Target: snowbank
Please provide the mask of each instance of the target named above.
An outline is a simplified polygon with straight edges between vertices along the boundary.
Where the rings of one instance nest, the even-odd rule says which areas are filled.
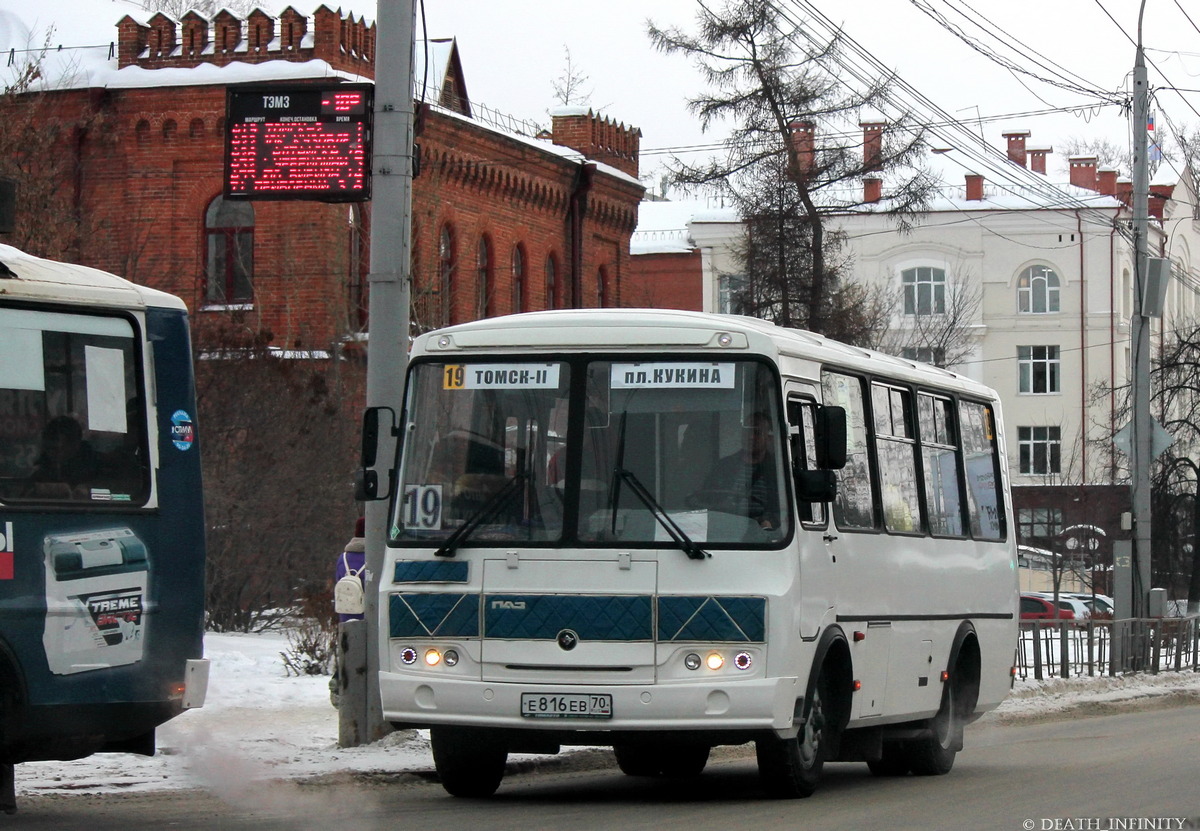
[[[35,762],[17,766],[16,777],[18,799],[24,795],[150,791],[205,787],[231,802],[250,796],[258,783],[273,779],[294,779],[334,773],[361,772],[396,773],[433,770],[426,732],[402,731],[364,748],[337,748],[338,718],[329,698],[329,677],[285,677],[280,653],[287,645],[284,635],[209,635],[205,637],[206,655],[213,661],[208,696],[204,708],[187,712],[158,731],[159,754],[151,758],[126,754],[99,754],[72,762]],[[1002,721],[1051,716],[1078,707],[1098,713],[1132,700],[1162,701],[1183,696],[1200,700],[1200,673],[1188,672],[1121,678],[1077,678],[1044,682],[1018,682],[1013,693],[992,718]]]

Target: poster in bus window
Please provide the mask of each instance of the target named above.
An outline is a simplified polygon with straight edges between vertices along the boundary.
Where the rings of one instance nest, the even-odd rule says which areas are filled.
[[[126,527],[85,532],[47,535],[44,540],[46,575],[46,621],[43,642],[50,669],[54,674],[64,675],[136,663],[142,659],[145,639],[145,618],[149,565],[146,547],[133,531]]]

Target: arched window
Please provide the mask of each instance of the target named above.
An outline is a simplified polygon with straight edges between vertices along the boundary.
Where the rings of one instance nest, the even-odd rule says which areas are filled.
[[[545,264],[545,307],[548,309],[554,309],[559,308],[557,265],[553,254],[549,254],[546,259]]]
[[[163,123],[162,130],[162,135],[164,142],[171,142],[176,138],[178,130],[177,123],[174,119],[168,119]]]
[[[607,284],[607,271],[603,266],[599,268],[597,276],[597,304],[599,308],[605,308],[608,303],[608,296],[609,288]]]
[[[512,286],[513,290],[512,309],[514,313],[525,311],[526,296],[525,275],[525,256],[522,246],[518,245],[513,248],[512,259]]]
[[[150,125],[147,120],[143,119],[137,122],[135,129],[136,142],[138,146],[147,146],[150,142]]]
[[[206,251],[206,267],[205,302],[216,305],[251,303],[253,299],[254,210],[251,203],[227,200],[219,196],[210,203],[205,216]]]
[[[1054,271],[1044,266],[1032,266],[1024,271],[1018,280],[1018,313],[1039,314],[1059,313],[1060,309],[1059,291],[1060,287],[1060,280]]]
[[[492,313],[491,305],[492,279],[491,273],[492,261],[489,241],[486,236],[480,236],[477,252],[477,260],[476,313],[479,318],[489,317]]]
[[[199,118],[191,119],[189,126],[189,137],[192,139],[196,139],[203,138],[205,131],[204,121]]]
[[[452,297],[455,265],[454,237],[452,227],[448,224],[442,227],[439,239],[439,283],[438,290],[441,300],[441,319],[443,324],[454,323]]]
[[[923,266],[901,270],[904,301],[904,314],[920,316],[945,314],[946,280],[944,269],[932,267]]]

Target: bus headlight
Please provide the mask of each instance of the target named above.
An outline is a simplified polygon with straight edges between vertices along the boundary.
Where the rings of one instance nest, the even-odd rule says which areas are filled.
[[[700,668],[702,662],[700,656],[695,653],[688,653],[684,659],[684,665],[689,670],[696,670]]]
[[[459,660],[459,655],[455,650],[451,649],[444,652],[443,660],[446,666],[451,667],[456,666]]]
[[[400,658],[401,662],[407,665],[410,665],[415,663],[418,657],[415,649],[411,647],[404,647],[400,653]]]
[[[747,652],[739,652],[734,659],[734,664],[737,669],[744,671],[750,669],[753,661],[751,654]]]
[[[424,655],[424,660],[427,666],[437,666],[442,660],[442,654],[436,649],[428,649]]]
[[[715,671],[721,669],[724,664],[724,658],[721,654],[713,652],[709,654],[705,660],[706,666],[711,670]]]

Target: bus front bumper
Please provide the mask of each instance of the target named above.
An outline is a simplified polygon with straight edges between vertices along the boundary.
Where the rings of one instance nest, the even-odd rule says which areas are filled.
[[[455,725],[513,729],[593,732],[638,731],[771,731],[783,737],[796,735],[795,708],[804,691],[798,678],[731,679],[729,683],[673,683],[618,685],[503,683],[474,680],[420,677],[408,674],[381,672],[379,677],[384,720],[409,726]],[[522,695],[548,695],[611,694],[611,717],[532,717],[522,714]]]

